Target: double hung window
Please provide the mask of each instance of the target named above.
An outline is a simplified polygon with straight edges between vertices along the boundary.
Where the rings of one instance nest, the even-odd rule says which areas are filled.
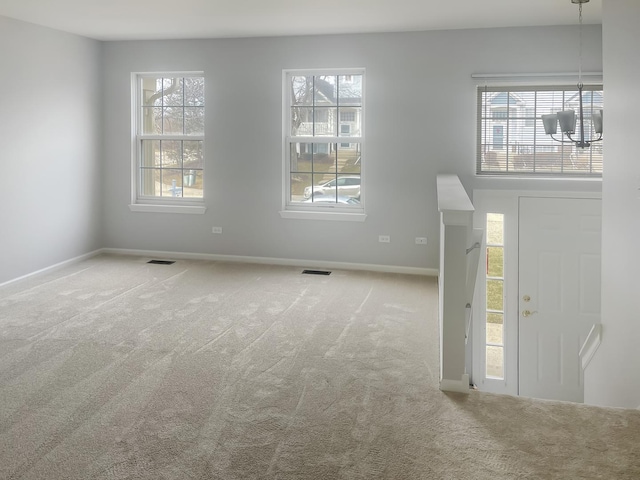
[[[134,176],[135,192],[134,203],[145,204],[189,205],[203,203],[204,142],[205,138],[204,131],[205,106],[204,93],[204,75],[195,73],[165,73],[161,74],[134,74],[135,116],[135,172]]]
[[[364,70],[340,70],[336,71],[287,71],[284,76],[285,88],[284,136],[285,150],[285,209],[296,210],[313,210],[342,209],[346,211],[361,211],[364,197],[363,178],[364,112]]]

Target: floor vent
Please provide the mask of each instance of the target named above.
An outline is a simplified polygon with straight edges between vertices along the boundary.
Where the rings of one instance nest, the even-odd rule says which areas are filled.
[[[331,271],[316,270],[308,270],[306,269],[302,271],[302,274],[319,275],[330,275],[331,273]]]
[[[175,263],[175,261],[167,260],[160,260],[154,259],[147,262],[149,264],[166,265],[170,265]]]

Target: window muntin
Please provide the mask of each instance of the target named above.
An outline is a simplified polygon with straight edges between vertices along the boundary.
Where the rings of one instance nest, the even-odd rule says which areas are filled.
[[[311,207],[317,208],[326,207],[362,210],[361,194],[362,167],[364,71],[358,70],[346,72],[286,72],[285,78],[286,100],[285,116],[286,172],[286,206],[295,209]]]
[[[545,133],[541,115],[568,109],[579,111],[579,94],[576,86],[561,86],[478,87],[478,129],[476,171],[479,175],[498,175],[602,177],[602,142],[594,143],[590,148],[582,149],[571,143],[559,143]],[[584,85],[583,102],[586,139],[596,138],[591,119],[593,113],[603,108],[603,91],[600,85]],[[578,121],[577,129],[581,128]]]
[[[136,203],[175,203],[202,202],[203,196],[204,148],[204,124],[205,112],[204,89],[204,76],[199,74],[164,73],[166,74],[136,74],[136,199]]]

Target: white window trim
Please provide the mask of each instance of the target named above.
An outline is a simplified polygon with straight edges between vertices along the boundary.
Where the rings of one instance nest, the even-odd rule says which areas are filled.
[[[130,211],[144,213],[169,213],[192,214],[203,214],[207,211],[205,206],[181,205],[167,205],[141,204],[129,204]]]
[[[477,86],[491,85],[496,86],[545,85],[552,85],[577,83],[579,72],[536,73],[484,73],[472,74],[471,77]],[[582,72],[583,81],[587,83],[603,84],[603,72]]]
[[[131,105],[131,154],[132,158],[131,167],[131,202],[129,206],[130,211],[140,213],[168,213],[191,214],[204,214],[207,209],[205,205],[205,196],[207,192],[203,189],[203,198],[165,197],[152,197],[138,195],[138,190],[140,170],[139,165],[141,140],[155,139],[160,140],[186,140],[203,141],[203,156],[206,148],[205,135],[166,135],[138,134],[141,130],[141,110],[140,105],[141,95],[139,78],[156,78],[160,76],[185,77],[204,77],[204,71],[161,71],[159,72],[132,72],[131,77],[131,90],[132,94]],[[203,164],[203,174],[205,169]]]
[[[282,218],[291,219],[321,220],[336,221],[344,221],[365,222],[367,215],[363,213],[354,213],[339,211],[332,212],[325,210],[325,206],[312,211],[292,210],[284,210],[279,212]]]
[[[366,77],[364,68],[297,69],[283,69],[282,84],[282,106],[283,158],[282,185],[282,207],[279,213],[282,219],[295,219],[364,222],[367,216],[365,212],[365,180],[366,160],[361,163],[360,177],[361,181],[361,205],[357,207],[342,205],[302,205],[289,202],[290,194],[290,184],[289,180],[290,166],[289,162],[290,150],[289,145],[294,138],[290,133],[290,111],[288,83],[290,75],[362,75],[362,87],[363,95],[361,107],[362,111],[360,128],[361,136],[329,136],[311,137],[305,136],[295,137],[295,141],[310,143],[348,143],[359,143],[361,147],[361,157],[365,158],[365,108],[366,97],[365,90]]]

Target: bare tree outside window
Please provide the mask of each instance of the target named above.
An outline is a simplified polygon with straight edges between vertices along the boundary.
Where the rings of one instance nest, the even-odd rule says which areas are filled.
[[[288,165],[289,203],[332,203],[352,206],[361,200],[361,191],[363,100],[363,73],[323,75],[322,74],[290,73],[287,77],[289,95],[288,104]]]
[[[203,197],[203,181],[204,159],[203,154],[204,132],[204,76],[151,76],[139,75],[140,120],[138,137],[139,149],[138,168],[139,198],[189,198],[198,199]]]

